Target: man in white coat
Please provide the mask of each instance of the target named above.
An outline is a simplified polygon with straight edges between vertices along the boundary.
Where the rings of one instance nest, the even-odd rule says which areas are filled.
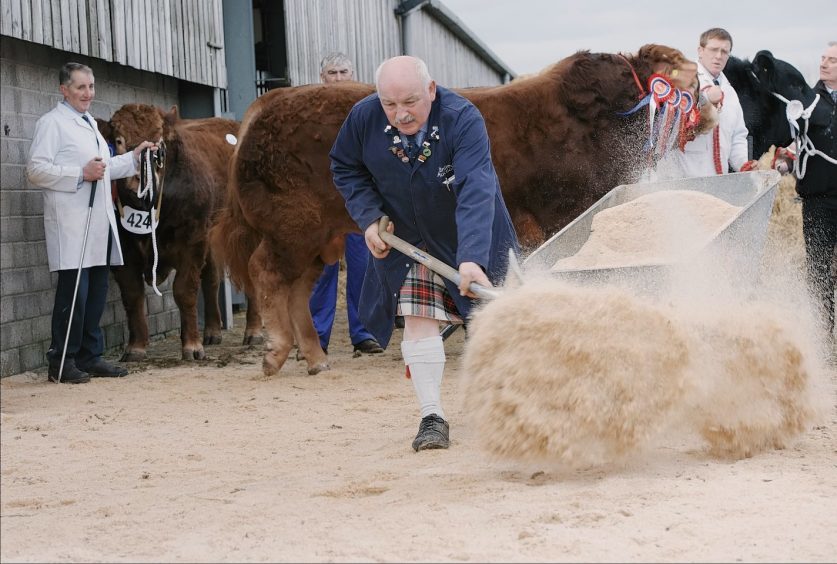
[[[659,179],[708,176],[748,170],[756,163],[748,160],[747,130],[738,96],[730,83],[722,72],[730,56],[732,45],[731,35],[723,28],[712,28],[701,34],[698,50],[698,75],[700,83],[701,96],[706,103],[712,103],[718,109],[718,125],[711,131],[699,136],[686,144],[683,151],[670,151],[657,167]]]
[[[59,73],[59,89],[65,99],[37,121],[26,171],[30,183],[43,189],[45,234],[50,272],[59,272],[52,318],[52,340],[48,355],[49,364],[48,379],[57,383],[65,339],[69,330],[65,361],[61,381],[69,383],[85,383],[93,376],[116,377],[127,375],[127,370],[102,360],[104,341],[99,322],[105,306],[108,286],[109,266],[123,264],[110,188],[110,180],[135,175],[140,154],[146,147],[156,151],[156,144],[146,141],[124,155],[111,157],[107,143],[98,131],[95,119],[88,112],[95,95],[93,71],[88,66],[73,62],[64,64]],[[90,217],[89,233],[80,272],[79,265],[87,220],[91,188],[96,190]],[[73,319],[69,319],[77,275],[79,284]]]

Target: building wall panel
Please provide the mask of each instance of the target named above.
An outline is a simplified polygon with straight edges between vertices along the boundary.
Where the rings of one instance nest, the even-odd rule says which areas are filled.
[[[226,88],[226,72],[224,51],[222,0],[0,0],[0,34],[66,51],[118,63],[141,70],[158,73],[209,86]]]

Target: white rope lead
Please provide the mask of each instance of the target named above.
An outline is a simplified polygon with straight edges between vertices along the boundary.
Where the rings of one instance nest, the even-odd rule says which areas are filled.
[[[791,136],[795,139],[797,150],[797,158],[794,162],[794,175],[800,180],[805,176],[808,156],[818,155],[833,164],[837,164],[837,160],[816,149],[808,135],[809,119],[820,98],[818,93],[808,108],[804,107],[800,100],[789,100],[778,93],[772,92],[775,97],[786,104],[786,117],[789,123]],[[804,120],[804,129],[800,130],[798,123],[799,118]]]
[[[147,197],[150,203],[150,209],[149,213],[151,222],[151,234],[154,260],[152,270],[152,287],[157,296],[163,296],[157,287],[156,281],[157,277],[158,255],[156,236],[157,220],[154,206],[153,177],[152,179],[153,170],[150,149],[143,149],[143,160],[146,171],[146,184],[138,189],[137,196],[141,199]]]

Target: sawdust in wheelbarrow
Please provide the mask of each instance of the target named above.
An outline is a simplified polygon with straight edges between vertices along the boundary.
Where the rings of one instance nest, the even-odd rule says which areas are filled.
[[[555,271],[607,268],[655,264],[669,264],[690,256],[708,244],[712,239],[741,209],[721,199],[702,192],[687,190],[664,190],[642,196],[626,203],[602,210],[593,217],[589,239],[576,254],[557,261],[553,267]]]

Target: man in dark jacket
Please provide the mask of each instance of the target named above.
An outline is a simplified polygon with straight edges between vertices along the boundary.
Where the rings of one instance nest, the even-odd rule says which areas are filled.
[[[376,92],[356,104],[343,124],[330,154],[335,185],[344,197],[350,215],[365,234],[365,240],[373,256],[366,273],[360,304],[360,315],[367,329],[386,347],[390,340],[396,315],[404,315],[405,324],[401,350],[419,400],[422,418],[418,433],[412,445],[415,450],[449,447],[449,428],[440,404],[440,390],[445,360],[444,345],[439,333],[439,323],[462,323],[469,315],[474,297],[467,289],[472,281],[487,286],[500,281],[506,270],[508,248],[518,249],[517,240],[490,155],[490,146],[484,121],[478,109],[460,95],[435,85],[423,60],[404,56],[385,60],[376,72]],[[385,215],[390,216],[396,235],[448,264],[455,265],[463,279],[459,288],[398,251],[392,252],[378,235],[378,220]]]
[[[824,318],[829,339],[834,345],[835,313],[835,275],[833,271],[837,244],[837,42],[831,42],[823,54],[820,66],[820,79],[813,88],[820,98],[810,117],[808,127],[808,138],[818,152],[808,155],[804,175],[797,183],[797,190],[802,199],[803,232],[806,246],[808,277],[811,290]],[[804,123],[800,122],[800,127],[804,133]],[[804,155],[800,154],[800,159],[804,159]]]

